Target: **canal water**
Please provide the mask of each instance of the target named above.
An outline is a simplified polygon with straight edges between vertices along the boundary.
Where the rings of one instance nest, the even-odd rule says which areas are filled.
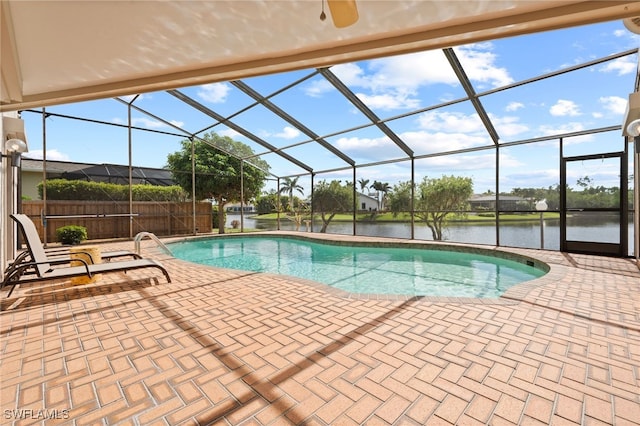
[[[499,235],[501,247],[542,248],[552,250],[560,250],[560,234],[559,219],[544,220],[542,233],[540,222],[536,221],[516,223],[508,222],[501,223]],[[493,245],[497,245],[495,229],[493,225],[468,223],[464,225],[449,224],[444,232],[445,241]],[[568,226],[571,230],[571,239],[582,241],[619,242],[619,225],[614,222],[585,223],[584,220],[574,223],[569,217]],[[404,238],[410,239],[411,235],[411,228],[409,223],[378,223],[358,222],[356,226],[356,235]],[[265,230],[275,230],[277,226],[276,221],[256,219],[245,215],[244,220],[244,227]],[[353,235],[353,224],[346,222],[330,222],[326,233]],[[431,231],[426,225],[415,222],[415,239],[424,240],[433,240]],[[295,230],[295,224],[285,218],[280,218],[280,230]],[[633,255],[633,224],[630,219],[628,235],[629,239],[629,255]],[[227,227],[231,227],[232,220],[240,220],[240,215],[227,214]],[[318,220],[313,223],[313,231],[318,232],[321,228],[321,224]],[[306,231],[304,223],[299,230]]]

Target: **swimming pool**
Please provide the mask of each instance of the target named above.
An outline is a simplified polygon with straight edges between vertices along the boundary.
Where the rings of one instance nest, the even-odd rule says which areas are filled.
[[[168,244],[175,258],[206,265],[248,271],[265,272],[300,277],[329,285],[351,293],[397,295],[496,298],[514,285],[543,276],[547,271],[524,258],[517,262],[517,257],[505,258],[474,252],[436,248],[385,246],[373,246],[353,243],[348,245],[281,236],[230,236],[186,240]]]

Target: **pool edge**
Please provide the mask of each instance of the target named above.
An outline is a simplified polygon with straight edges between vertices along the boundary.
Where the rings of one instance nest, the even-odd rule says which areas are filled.
[[[487,255],[526,264],[545,272],[543,276],[516,284],[508,289],[498,298],[479,298],[444,296],[414,295],[395,295],[352,293],[317,281],[288,275],[259,272],[268,276],[275,275],[318,288],[335,296],[348,299],[369,300],[414,301],[422,301],[432,303],[453,303],[462,304],[466,303],[495,304],[505,305],[518,303],[525,300],[526,296],[532,291],[547,284],[549,280],[555,281],[563,274],[560,268],[528,254],[515,252],[519,248],[510,248],[473,244],[424,240],[412,240],[384,237],[356,236],[341,234],[324,234],[290,231],[257,231],[259,232],[239,233],[211,234],[171,238],[164,241],[169,244],[198,239],[256,237],[262,237],[269,236],[311,241],[328,244],[395,248],[426,247],[437,250],[446,250]],[[212,268],[219,268],[212,266],[206,266]]]

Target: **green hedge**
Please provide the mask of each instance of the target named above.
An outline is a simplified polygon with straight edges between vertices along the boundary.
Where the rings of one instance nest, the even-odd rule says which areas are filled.
[[[99,182],[92,182],[77,180],[53,179],[47,181],[46,187],[47,197],[48,200],[74,200],[97,201],[129,201],[129,185],[124,185]],[[176,185],[172,186],[158,186],[146,184],[136,184],[131,186],[133,201],[163,201],[180,202],[188,200],[188,196],[181,187]],[[43,183],[38,183],[38,190],[41,200],[43,197]]]

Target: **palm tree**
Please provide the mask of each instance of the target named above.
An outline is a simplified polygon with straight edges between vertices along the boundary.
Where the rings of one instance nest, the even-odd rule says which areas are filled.
[[[367,188],[370,181],[371,180],[362,178],[358,180],[361,190],[361,191],[363,194],[366,188],[367,190]]]
[[[377,192],[378,206],[378,210],[381,212],[384,206],[384,202],[386,195],[391,189],[390,185],[387,183],[383,183],[378,181],[374,181],[374,183],[370,186]],[[382,192],[382,197],[381,195]]]
[[[298,192],[303,196],[303,187],[297,184],[299,177],[292,178],[288,178],[284,178],[284,182],[282,183],[280,188],[279,193],[284,193],[288,194],[289,198],[289,202],[291,211],[293,211],[293,194],[294,190]]]

